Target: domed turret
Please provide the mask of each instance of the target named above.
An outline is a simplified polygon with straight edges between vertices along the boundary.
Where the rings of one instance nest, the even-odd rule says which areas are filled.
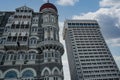
[[[40,12],[44,9],[48,8],[49,10],[49,8],[54,9],[57,13],[57,9],[56,6],[51,3],[48,2],[48,3],[43,4],[40,8]]]

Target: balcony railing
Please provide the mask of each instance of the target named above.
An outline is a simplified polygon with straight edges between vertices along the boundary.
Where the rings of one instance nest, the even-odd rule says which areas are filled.
[[[19,42],[19,45],[17,42],[13,42],[7,41],[6,43],[5,41],[4,48],[8,49],[12,49],[25,48],[23,49],[28,48],[28,42],[26,41],[27,42],[22,41],[24,42]]]

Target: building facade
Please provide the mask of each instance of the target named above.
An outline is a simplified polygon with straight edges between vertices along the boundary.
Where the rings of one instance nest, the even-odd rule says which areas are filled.
[[[59,41],[59,35],[58,16],[58,12],[56,7],[51,3],[47,2],[40,7],[40,11],[38,12],[34,12],[34,10],[26,6],[23,6],[18,8],[17,7],[15,11],[2,12],[1,10],[0,15],[0,80],[62,80],[64,79],[63,72],[63,67],[61,59],[62,54],[63,56],[64,50],[63,46]]]
[[[109,49],[106,44],[104,39],[101,33],[100,28],[97,22],[98,21],[92,20],[66,20],[64,24],[63,38],[64,38],[66,45],[68,59],[70,72],[71,78],[71,80],[120,80],[120,72],[117,66]]]

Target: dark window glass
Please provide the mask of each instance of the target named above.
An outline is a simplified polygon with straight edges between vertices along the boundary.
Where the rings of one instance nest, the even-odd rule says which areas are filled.
[[[27,70],[23,72],[22,77],[34,77],[34,75],[33,71],[29,70]]]
[[[17,73],[14,71],[10,71],[6,73],[5,78],[17,78]]]

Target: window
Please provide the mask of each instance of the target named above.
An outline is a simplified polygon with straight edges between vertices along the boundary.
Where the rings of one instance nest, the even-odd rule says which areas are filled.
[[[17,59],[20,60],[24,59],[25,57],[25,52],[23,51],[19,51],[17,55]]]
[[[30,23],[28,21],[24,21],[25,26],[26,25]]]
[[[54,77],[54,80],[58,80],[58,77]]]
[[[51,18],[51,22],[55,22],[55,18],[52,14]]]
[[[30,54],[30,52],[27,56],[27,60],[28,59],[32,60],[36,58],[36,54]]]
[[[34,77],[34,75],[33,71],[29,70],[27,70],[23,72],[22,77]]]
[[[2,39],[0,39],[0,44],[2,44]]]
[[[54,74],[57,75],[59,74],[57,69],[56,71],[55,69]]]
[[[37,30],[37,27],[32,27],[31,31],[34,32],[38,31]]]
[[[17,78],[17,73],[14,71],[10,71],[6,73],[5,78],[9,78],[7,79],[12,78]]]
[[[49,80],[49,77],[45,77],[44,80]]]
[[[5,28],[5,32],[9,31],[10,27],[11,26],[6,26]]]
[[[30,43],[31,44],[37,44],[37,39],[35,38],[31,38]]]
[[[12,37],[10,35],[7,39],[7,41],[11,41],[12,39]]]
[[[48,76],[49,74],[48,70],[45,70],[44,72],[44,76]]]
[[[15,21],[14,24],[19,24],[19,21]]]
[[[19,10],[16,10],[16,12],[19,12]]]
[[[18,38],[18,41],[22,41],[22,37],[20,35]]]
[[[3,52],[0,52],[0,61],[2,61],[3,56]]]
[[[14,42],[18,39],[16,38],[18,37],[14,36],[12,41]]]
[[[44,53],[44,56],[47,57],[47,53]]]
[[[23,41],[27,41],[27,36],[24,36],[23,39]]]
[[[48,15],[45,15],[43,18],[43,22],[48,22]]]
[[[8,60],[14,60],[14,52],[13,51],[9,51],[9,53],[8,51],[5,57],[6,62]]]

